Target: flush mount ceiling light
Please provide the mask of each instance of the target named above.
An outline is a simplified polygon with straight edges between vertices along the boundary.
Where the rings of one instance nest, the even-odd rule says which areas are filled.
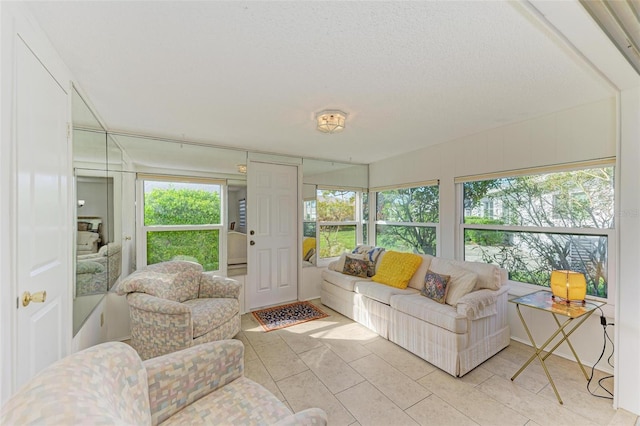
[[[247,172],[247,165],[245,164],[237,164],[237,170],[239,173],[246,174]]]
[[[339,110],[325,110],[316,114],[317,126],[317,130],[324,133],[337,133],[342,131],[345,127],[345,122],[347,115],[346,113]]]

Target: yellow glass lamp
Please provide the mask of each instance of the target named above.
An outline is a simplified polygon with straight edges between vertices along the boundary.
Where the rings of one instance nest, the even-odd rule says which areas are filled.
[[[569,304],[572,301],[577,301],[585,303],[586,289],[586,279],[583,273],[566,270],[556,270],[551,273],[550,283],[552,292],[552,299],[555,301],[558,297],[561,303]]]

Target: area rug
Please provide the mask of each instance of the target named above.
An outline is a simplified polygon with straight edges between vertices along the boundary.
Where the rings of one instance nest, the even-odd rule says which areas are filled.
[[[264,309],[252,312],[254,316],[264,329],[267,332],[284,328],[310,321],[327,317],[328,315],[312,304],[308,302],[297,302],[289,304]]]

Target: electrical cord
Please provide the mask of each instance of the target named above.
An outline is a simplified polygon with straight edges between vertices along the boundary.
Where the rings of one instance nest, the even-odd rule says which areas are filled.
[[[587,391],[593,396],[605,399],[613,399],[613,394],[601,384],[604,380],[611,379],[615,376],[610,375],[600,378],[597,382],[598,386],[593,392],[590,388],[590,385],[593,380],[596,365],[601,361],[605,353],[607,344],[607,340],[611,343],[612,347],[611,355],[607,358],[607,362],[612,368],[613,365],[611,360],[613,356],[615,349],[614,343],[607,332],[607,326],[614,326],[614,323],[607,323],[604,313],[600,306],[596,306],[601,311],[600,322],[603,327],[603,346],[602,351],[597,361],[593,365],[591,369],[591,375],[587,382]],[[599,388],[601,389],[609,395],[599,395],[595,393]]]

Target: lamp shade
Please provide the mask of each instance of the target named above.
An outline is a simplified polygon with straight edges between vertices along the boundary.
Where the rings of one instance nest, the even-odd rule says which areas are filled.
[[[586,279],[583,273],[565,270],[554,270],[551,274],[550,285],[554,297],[558,297],[566,300],[567,301],[584,301],[586,294]]]

